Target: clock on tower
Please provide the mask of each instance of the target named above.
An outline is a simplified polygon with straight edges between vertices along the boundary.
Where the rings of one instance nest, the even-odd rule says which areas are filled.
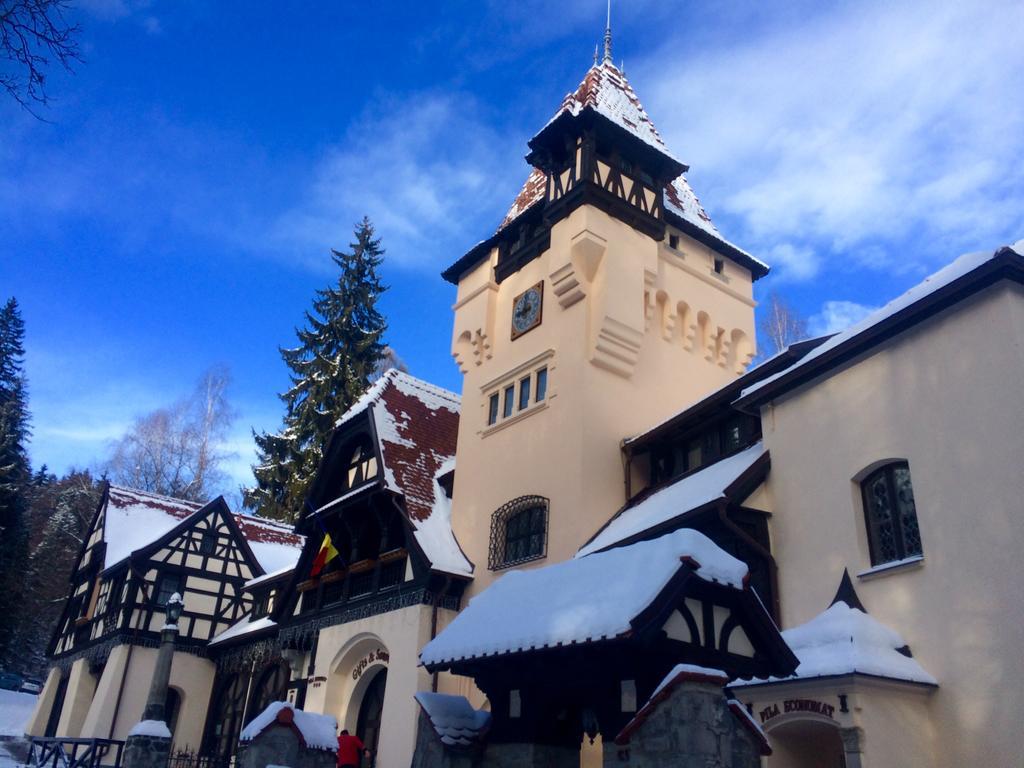
[[[512,312],[511,337],[512,341],[539,325],[542,319],[543,297],[543,281],[542,280],[514,298]]]

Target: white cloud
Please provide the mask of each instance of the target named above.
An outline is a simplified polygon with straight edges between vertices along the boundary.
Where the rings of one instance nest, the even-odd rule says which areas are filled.
[[[691,176],[714,214],[728,214],[746,231],[729,235],[764,254],[783,244],[798,250],[811,244],[877,267],[880,247],[894,260],[897,243],[910,243],[944,261],[976,244],[997,244],[1024,224],[1024,103],[1019,96],[1024,77],[1024,52],[1018,33],[1024,26],[1024,4],[997,1],[980,8],[972,4],[923,2],[893,4],[877,2],[846,5],[823,14],[808,13],[803,23],[780,25],[763,33],[714,46],[672,45],[641,63],[641,95],[675,151],[695,163]],[[804,279],[816,274],[800,259],[796,267],[784,257],[779,270]]]
[[[300,200],[277,220],[271,230],[271,240],[308,258],[318,258],[329,247],[343,247],[350,241],[353,224],[367,214],[384,238],[389,262],[405,266],[438,266],[438,257],[452,261],[500,221],[499,210],[511,203],[516,186],[516,169],[524,179],[529,169],[511,149],[511,143],[481,118],[480,107],[468,97],[454,94],[412,94],[401,99],[383,99],[347,133],[344,141],[328,150],[310,174],[308,185]]]
[[[833,300],[824,302],[820,311],[808,319],[808,330],[812,336],[817,336],[839,332],[858,322],[877,309],[878,307],[861,304],[855,302],[842,300]]]

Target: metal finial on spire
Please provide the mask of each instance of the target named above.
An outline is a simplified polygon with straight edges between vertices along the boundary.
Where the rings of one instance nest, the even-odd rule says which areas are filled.
[[[611,6],[611,0],[608,0],[607,5],[606,27],[604,37],[604,62],[612,64],[612,41],[610,16]]]
[[[593,56],[593,62],[596,67],[599,59],[599,44],[595,44],[595,48]]]

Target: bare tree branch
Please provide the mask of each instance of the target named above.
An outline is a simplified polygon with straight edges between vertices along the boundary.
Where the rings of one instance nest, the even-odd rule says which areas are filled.
[[[764,309],[759,326],[763,338],[768,342],[764,347],[764,354],[768,357],[779,352],[794,342],[807,338],[808,334],[807,321],[784,299],[775,293],[771,293],[764,305]]]
[[[167,408],[159,409],[137,419],[130,431],[114,445],[110,460],[106,468],[111,478],[116,482],[140,489],[194,501],[206,501],[225,482],[220,466],[227,457],[223,450],[223,444],[233,419],[233,412],[226,398],[230,377],[226,369],[215,368],[204,373],[191,396]]]
[[[73,71],[72,64],[81,59],[76,38],[80,30],[77,24],[69,24],[63,16],[68,6],[67,0],[0,0],[0,86],[28,112],[37,118],[42,119],[32,108],[37,105],[47,106],[49,99],[46,89],[47,71],[54,61],[69,72]]]

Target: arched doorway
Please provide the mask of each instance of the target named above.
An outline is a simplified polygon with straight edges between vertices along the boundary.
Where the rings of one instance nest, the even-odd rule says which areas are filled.
[[[367,748],[371,750],[375,760],[378,748],[387,676],[387,668],[382,668],[373,677],[366,688],[359,709],[356,734]]]
[[[846,766],[842,739],[836,724],[815,719],[805,719],[801,718],[778,723],[768,730],[773,753],[769,760],[769,766],[784,766],[788,768],[842,768]]]

